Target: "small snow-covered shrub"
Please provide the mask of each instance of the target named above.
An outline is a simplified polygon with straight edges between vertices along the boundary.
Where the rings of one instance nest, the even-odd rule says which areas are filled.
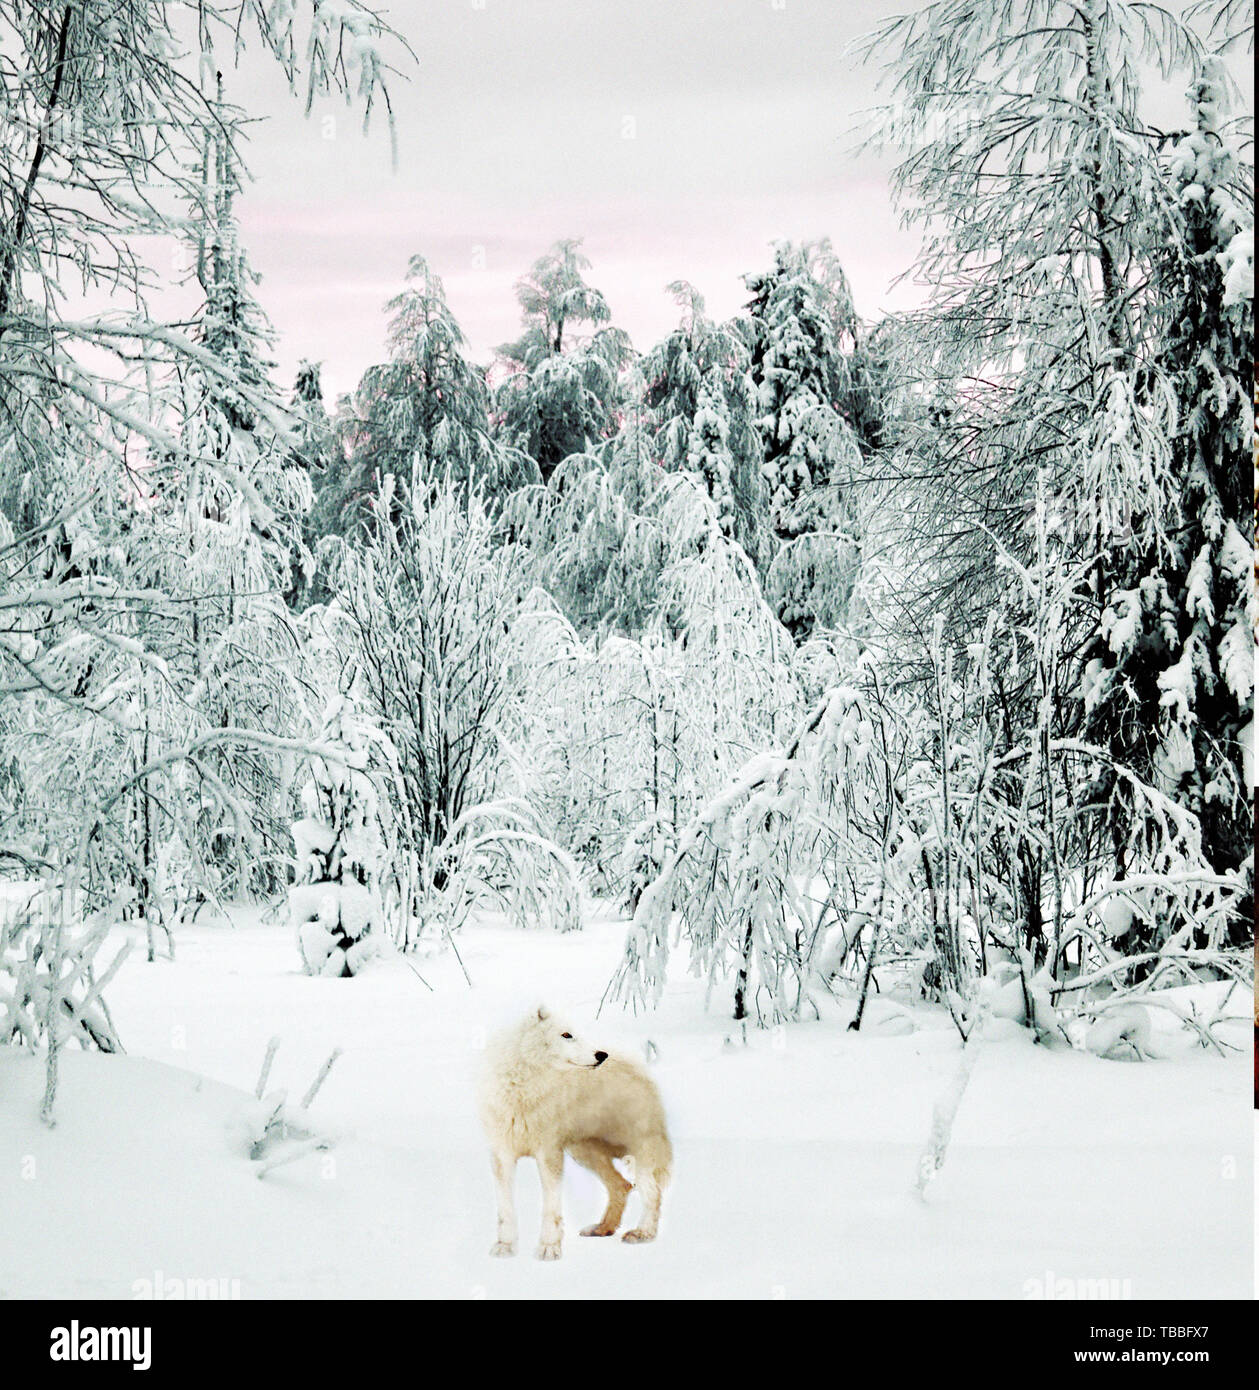
[[[1150,1053],[1151,1022],[1148,1010],[1140,1005],[1131,1004],[1118,1006],[1105,1012],[1090,1027],[1085,1038],[1085,1049],[1101,1057],[1115,1058],[1126,1054],[1140,1058]]]
[[[479,907],[503,912],[514,924],[526,927],[544,925],[563,932],[581,928],[581,890],[577,867],[569,855],[545,834],[533,811],[524,803],[510,800],[479,805],[462,814],[429,862],[429,875],[419,907],[419,917],[447,932],[460,928]]]
[[[120,1050],[118,1038],[102,993],[131,948],[124,944],[107,970],[97,978],[93,964],[108,931],[117,917],[117,911],[100,911],[75,927],[61,888],[46,884],[34,887],[28,899],[0,921],[0,1044],[18,1044],[30,1047],[76,1041],[82,1048],[113,1052]]]
[[[371,737],[366,722],[347,695],[336,695],[325,712],[319,741],[329,752],[311,759],[311,776],[302,793],[304,817],[293,825],[298,879],[289,896],[289,910],[305,968],[308,974],[338,977],[357,974],[377,951],[383,914],[379,891],[382,845],[378,823],[376,787],[368,772]]]

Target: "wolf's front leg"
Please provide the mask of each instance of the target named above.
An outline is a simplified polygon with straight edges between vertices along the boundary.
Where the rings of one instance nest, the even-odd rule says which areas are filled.
[[[516,1164],[516,1156],[492,1151],[491,1164],[496,1184],[497,1202],[497,1239],[490,1252],[493,1257],[513,1256],[516,1251],[517,1232],[514,1199],[514,1184]]]
[[[562,1256],[562,1192],[563,1150],[558,1148],[538,1153],[537,1160],[543,1198],[543,1214],[537,1256],[540,1260],[555,1260]]]

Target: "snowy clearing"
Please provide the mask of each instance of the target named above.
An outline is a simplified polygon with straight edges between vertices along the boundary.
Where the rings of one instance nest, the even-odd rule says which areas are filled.
[[[523,932],[481,923],[461,938],[472,990],[451,954],[416,962],[433,993],[399,960],[383,960],[352,980],[304,976],[290,929],[246,910],[235,928],[202,923],[182,931],[176,963],[130,957],[109,997],[128,1056],[66,1051],[56,1128],[39,1125],[42,1056],[0,1050],[0,1191],[8,1235],[0,1255],[0,1297],[133,1297],[151,1281],[209,1281],[244,1298],[491,1297],[996,1297],[1035,1297],[1048,1281],[1107,1281],[1118,1297],[1250,1297],[1252,1290],[1252,1119],[1245,1101],[1249,1055],[1210,1056],[1182,1034],[1156,1031],[1154,1047],[1172,1060],[1129,1064],[1032,1044],[1026,1029],[993,1021],[961,1105],[946,1164],[923,1203],[912,1191],[933,1108],[956,1069],[960,1042],[942,1009],[876,997],[861,1035],[843,1031],[837,1010],[823,1023],[749,1032],[745,1047],[722,1010],[701,1016],[702,985],[677,978],[657,1015],[592,1014],[622,951],[624,923],[595,919],[580,933]],[[595,1177],[570,1165],[565,1179],[566,1247],[558,1265],[532,1259],[541,1203],[533,1163],[520,1165],[521,1255],[492,1260],[494,1194],[469,1088],[486,1032],[542,998],[571,1015],[590,1039],[658,1049],[654,1070],[667,1104],[677,1159],[658,1243],[632,1248],[575,1234],[602,1206]],[[258,1179],[232,1124],[249,1102],[269,1036],[282,1038],[269,1083],[299,1098],[332,1048],[345,1049],[310,1111],[318,1126],[339,1134],[331,1168],[315,1153]]]

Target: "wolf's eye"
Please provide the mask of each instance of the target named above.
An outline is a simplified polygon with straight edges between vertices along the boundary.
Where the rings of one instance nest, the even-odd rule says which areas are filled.
[[[568,1040],[572,1040],[572,1033],[565,1032],[560,1035],[562,1039]]]

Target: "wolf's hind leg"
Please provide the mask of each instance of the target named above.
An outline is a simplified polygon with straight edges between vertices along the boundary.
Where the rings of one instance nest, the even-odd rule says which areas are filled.
[[[517,1234],[514,1200],[514,1180],[517,1160],[514,1155],[491,1152],[491,1165],[495,1180],[497,1196],[497,1239],[490,1252],[492,1256],[503,1257],[515,1255]]]
[[[668,1177],[668,1170],[646,1169],[640,1172],[637,1161],[635,1165],[636,1186],[641,1196],[642,1206],[639,1225],[623,1234],[622,1241],[629,1243],[645,1243],[655,1239],[658,1229],[663,1189]]]
[[[623,1215],[627,1197],[633,1186],[614,1166],[610,1151],[602,1141],[593,1138],[571,1145],[568,1151],[575,1161],[596,1174],[602,1180],[607,1192],[607,1204],[600,1222],[582,1229],[582,1236],[610,1236],[615,1234]]]

